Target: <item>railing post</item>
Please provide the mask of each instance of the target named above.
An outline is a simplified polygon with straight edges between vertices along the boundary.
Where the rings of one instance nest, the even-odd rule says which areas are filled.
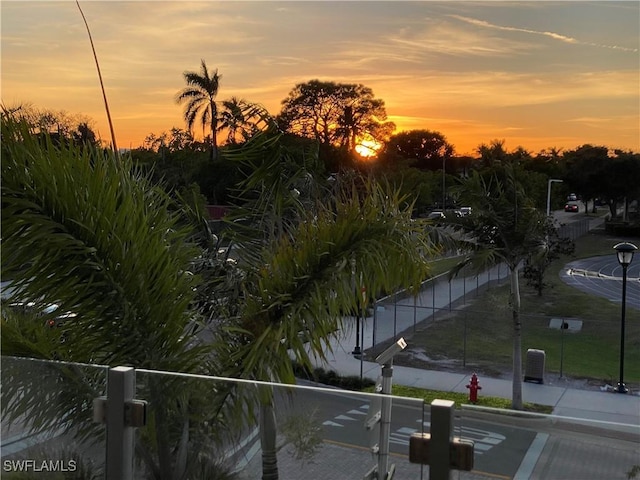
[[[431,436],[430,455],[430,480],[449,480],[450,476],[450,445],[453,440],[453,413],[454,401],[436,399],[431,402],[431,427],[430,432]]]
[[[380,436],[378,464],[378,479],[382,480],[386,478],[389,470],[389,446],[392,409],[392,400],[390,396],[392,393],[392,380],[393,368],[390,361],[382,366],[382,393],[380,432]]]
[[[131,367],[115,367],[108,370],[106,413],[106,480],[133,480],[134,427],[125,425],[125,405],[133,400],[135,393],[135,370]]]

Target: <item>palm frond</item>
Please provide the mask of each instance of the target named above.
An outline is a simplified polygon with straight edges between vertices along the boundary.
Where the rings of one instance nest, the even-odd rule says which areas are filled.
[[[166,359],[181,355],[185,349],[180,340],[186,322],[185,311],[192,298],[193,279],[183,274],[195,251],[184,239],[188,233],[177,227],[178,215],[170,207],[172,200],[146,177],[133,169],[128,161],[117,162],[113,155],[87,148],[82,150],[70,145],[57,148],[49,139],[42,145],[23,127],[3,118],[2,171],[2,278],[9,280],[20,291],[21,301],[32,302],[36,308],[58,303],[60,311],[78,313],[68,324],[76,340],[70,359],[77,361],[161,366]],[[152,331],[153,337],[140,341]]]
[[[409,209],[401,210],[394,194],[374,183],[367,183],[363,191],[347,189],[335,204],[310,212],[299,221],[290,235],[283,235],[268,249],[264,249],[260,265],[246,283],[246,305],[241,324],[244,339],[250,338],[250,342],[239,346],[232,360],[242,367],[241,375],[256,378],[277,378],[289,382],[294,377],[287,352],[292,352],[297,361],[310,366],[310,355],[323,357],[330,346],[329,339],[339,330],[344,313],[358,306],[358,292],[362,286],[373,295],[392,291],[400,287],[418,288],[428,274],[427,253],[431,253],[427,233],[411,219]]]

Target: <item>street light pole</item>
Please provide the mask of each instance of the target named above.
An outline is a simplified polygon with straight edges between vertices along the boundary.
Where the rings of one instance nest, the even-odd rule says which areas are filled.
[[[561,183],[564,181],[560,179],[549,179],[548,182],[547,203],[547,207],[546,212],[547,218],[550,214],[551,186],[553,182]]]
[[[637,247],[633,244],[625,242],[613,246],[617,253],[617,258],[623,270],[622,296],[621,319],[620,357],[620,365],[619,382],[615,390],[618,393],[627,393],[628,390],[623,381],[624,369],[624,350],[625,320],[626,298],[627,269],[632,260]]]

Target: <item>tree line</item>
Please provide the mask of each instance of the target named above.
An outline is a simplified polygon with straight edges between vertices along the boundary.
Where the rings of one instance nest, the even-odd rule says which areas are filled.
[[[360,84],[346,84],[327,81],[311,80],[296,85],[282,101],[281,112],[272,119],[281,131],[296,138],[299,142],[312,141],[317,143],[326,174],[353,169],[389,178],[415,201],[417,215],[434,207],[445,208],[455,205],[456,199],[447,195],[447,184],[454,185],[457,177],[466,177],[471,169],[490,168],[497,164],[516,162],[529,173],[530,193],[540,208],[544,207],[547,178],[563,179],[564,184],[553,192],[553,207],[559,209],[568,193],[575,192],[585,202],[598,200],[608,206],[612,216],[616,216],[616,206],[621,202],[637,199],[640,194],[640,154],[586,144],[567,151],[550,148],[534,154],[519,146],[514,151],[508,152],[502,139],[477,146],[477,157],[457,156],[454,148],[442,133],[426,129],[418,129],[394,134],[395,125],[388,121],[384,101],[375,97],[372,89]],[[262,107],[234,97],[223,102],[220,112],[216,101],[221,77],[216,70],[210,72],[202,59],[200,72],[187,72],[183,74],[188,86],[175,97],[178,103],[186,103],[184,117],[189,133],[198,117],[204,130],[208,125],[211,153],[210,159],[217,159],[217,132],[227,129],[227,147],[232,148],[263,129],[272,118]],[[228,187],[237,179],[223,159],[215,174],[205,166],[194,175],[208,201],[215,203],[225,202],[229,197]],[[185,134],[180,130],[173,129],[168,141],[176,146],[165,151],[164,144],[159,147],[162,152],[170,153],[196,146],[195,142],[176,144],[174,140]],[[365,162],[357,147],[362,144],[376,146],[368,150],[376,157],[375,161]],[[440,175],[453,177],[441,181]]]
[[[373,91],[364,85],[315,80],[297,84],[282,101],[281,112],[273,117],[263,106],[235,97],[218,102],[222,75],[202,60],[199,71],[184,71],[183,77],[187,86],[176,94],[175,101],[184,106],[183,118],[186,128],[173,127],[169,132],[149,133],[142,146],[131,151],[134,162],[151,172],[157,179],[178,190],[198,189],[207,204],[232,205],[235,186],[244,174],[226,155],[258,133],[270,128],[280,130],[291,144],[317,146],[320,165],[324,175],[353,170],[387,179],[412,198],[417,216],[436,208],[453,208],[458,200],[449,195],[458,178],[467,177],[472,169],[481,170],[500,164],[516,162],[528,173],[527,186],[538,208],[545,208],[548,178],[561,179],[564,183],[554,186],[551,201],[553,209],[561,208],[568,194],[575,193],[583,202],[583,208],[587,212],[587,201],[608,206],[612,217],[616,217],[617,205],[640,197],[640,153],[611,149],[605,146],[587,144],[566,150],[551,147],[534,154],[520,146],[511,151],[507,150],[504,140],[497,139],[478,145],[475,156],[460,156],[442,133],[433,130],[419,129],[394,133],[395,125],[388,121],[384,101],[375,97]],[[20,111],[42,132],[47,132],[59,140],[98,144],[89,119],[77,119],[64,112],[55,112],[27,107]],[[199,124],[202,129],[202,140],[195,140],[194,129]],[[362,145],[368,145],[369,159],[360,154]],[[221,134],[224,138],[223,145],[218,145]]]

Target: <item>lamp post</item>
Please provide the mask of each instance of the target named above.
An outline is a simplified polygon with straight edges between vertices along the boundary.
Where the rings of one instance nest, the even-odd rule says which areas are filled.
[[[618,393],[627,393],[628,391],[623,381],[624,365],[624,345],[625,323],[626,293],[627,269],[632,261],[635,252],[638,248],[633,244],[625,242],[613,246],[617,253],[617,259],[622,267],[623,271],[622,296],[621,319],[620,357],[620,367],[619,382],[615,390]]]
[[[560,183],[564,181],[560,179],[549,179],[548,182],[547,203],[547,212],[546,210],[547,218],[550,214],[550,210],[551,190],[551,184],[555,182]]]

